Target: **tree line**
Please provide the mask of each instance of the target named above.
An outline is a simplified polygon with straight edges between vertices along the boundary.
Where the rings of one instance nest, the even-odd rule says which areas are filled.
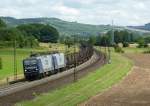
[[[101,46],[108,46],[112,45],[112,37],[112,33],[114,33],[114,41],[113,43],[117,44],[120,43],[126,44],[127,43],[131,43],[135,42],[138,37],[135,37],[137,36],[133,34],[135,33],[131,33],[125,30],[119,31],[115,30],[117,31],[111,32],[113,31],[108,31],[107,33],[96,36],[92,35],[94,36],[89,36],[75,35],[76,36],[75,39],[78,40],[79,43],[87,41],[85,42],[87,42],[92,45]],[[60,37],[60,42],[62,43],[66,43],[68,45],[73,45],[74,39],[74,37],[72,36],[66,36],[64,35]]]
[[[150,36],[146,36],[146,37],[139,34],[140,33],[131,32],[127,30],[119,30],[121,31],[116,30],[114,31],[108,31],[107,33],[96,36],[92,35],[91,36],[74,35],[70,36],[66,35],[61,35],[58,42],[63,43],[69,46],[74,44],[74,36],[75,36],[75,41],[78,41],[78,43],[87,42],[92,45],[101,46],[115,46],[120,43],[124,44],[123,45],[123,47],[128,47],[129,45],[129,44],[133,43],[137,43],[141,46],[138,47],[147,47],[147,44],[150,43]],[[114,35],[114,40],[112,43],[112,35]]]
[[[58,31],[54,28],[52,26],[40,24],[26,24],[20,25],[16,27],[10,27],[5,24],[7,23],[4,23],[0,18],[0,47],[4,47],[8,46],[9,47],[14,45],[12,45],[15,40],[17,43],[17,47],[23,48],[24,47],[37,47],[39,44],[39,42],[44,42],[48,43],[46,42],[56,43],[58,41],[59,35]]]
[[[91,43],[95,45],[107,46],[112,45],[112,35],[114,35],[114,39],[113,43],[115,44],[122,43],[124,47],[127,47],[129,43],[137,43],[143,47],[147,46],[148,43],[150,43],[150,36],[145,37],[143,36],[138,35],[137,33],[133,33],[126,30],[117,31],[117,30],[113,32],[111,31],[109,31],[105,34],[97,36],[93,36],[88,39],[93,42]]]

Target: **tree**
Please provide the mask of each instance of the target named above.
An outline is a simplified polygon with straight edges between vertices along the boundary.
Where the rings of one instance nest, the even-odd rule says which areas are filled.
[[[59,37],[59,35],[58,31],[54,28],[48,25],[44,26],[41,28],[40,35],[41,33],[40,37],[40,41],[45,42],[47,42],[56,43]]]
[[[23,34],[24,32],[24,36],[33,36],[37,39],[39,39],[37,40],[41,42],[45,42],[48,43],[46,42],[56,43],[58,41],[59,35],[58,31],[53,27],[49,26],[50,25],[36,24],[27,24],[25,25],[21,25],[17,27]]]
[[[0,40],[3,41],[14,41],[12,40],[17,39],[18,35],[19,37],[18,30],[14,28],[3,28],[1,29],[0,30]]]
[[[7,27],[4,21],[0,18],[0,28],[3,28]]]
[[[30,33],[35,34],[36,32],[36,35],[39,34],[38,29],[35,28],[37,27],[33,27],[29,25],[27,25],[27,27],[22,26],[22,28],[21,26],[19,30],[19,28],[13,28],[15,27],[11,28],[9,28],[11,27],[7,28],[5,23],[0,19],[0,46],[3,47],[11,47],[13,46],[13,42],[15,41],[17,42],[16,45],[17,43],[16,47],[22,48],[28,46],[28,44],[27,42],[31,43],[29,45],[30,45],[29,47],[37,46],[38,45],[38,41],[36,40],[34,36],[32,36],[32,35],[28,37],[27,35],[30,35]],[[25,29],[25,32],[24,30],[20,30],[20,29]],[[30,32],[29,34],[26,32]]]
[[[70,46],[74,44],[74,43],[73,39],[71,37],[67,36],[65,39],[65,43],[68,47],[68,48],[72,47]]]
[[[130,42],[134,42],[134,37],[132,32],[130,35]]]
[[[111,44],[110,39],[108,35],[103,35],[101,39],[101,45],[104,46],[109,46]]]
[[[138,42],[139,46],[137,47],[141,48],[144,47],[145,43],[144,38],[143,39],[142,37],[138,39]]]
[[[27,47],[32,47],[36,45],[37,47],[38,43],[35,38],[36,37],[31,36],[27,37],[29,36],[26,36],[21,32],[17,29],[15,28],[4,28],[0,29],[0,41],[4,43],[5,45],[2,46],[8,46],[6,47],[14,46],[12,45],[14,41],[18,42],[16,43],[17,45],[16,46],[20,48],[26,47],[29,46]],[[26,43],[28,42],[31,44]]]
[[[101,44],[101,41],[102,37],[100,35],[96,37],[96,41],[95,45],[98,46],[102,45]]]
[[[117,31],[117,29],[114,33],[114,39],[116,44],[121,43],[126,43],[124,42],[128,43],[136,41],[135,40],[135,35],[134,34],[127,31],[128,30]]]
[[[88,42],[89,44],[94,45],[96,42],[96,37],[94,36],[90,36]]]
[[[148,43],[146,44],[150,43],[150,37],[149,36],[144,38],[145,43]]]

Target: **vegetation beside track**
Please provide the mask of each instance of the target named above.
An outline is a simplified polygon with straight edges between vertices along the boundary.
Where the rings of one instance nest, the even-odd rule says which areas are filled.
[[[42,43],[41,42],[40,47],[36,48],[32,49],[34,48],[25,48],[21,49],[17,48],[16,52],[17,60],[16,59],[17,63],[17,68],[18,74],[23,74],[23,71],[22,60],[29,56],[31,52],[40,52],[55,51],[66,52],[66,46],[63,44],[55,44],[57,43],[53,44]],[[14,67],[13,52],[13,48],[0,48],[0,56],[2,64],[2,69],[0,69],[0,84],[2,79],[2,83],[7,77],[13,77],[14,73]],[[73,52],[73,47],[72,47],[68,49],[68,52]]]
[[[112,64],[108,64],[85,77],[81,79],[74,83],[62,88],[56,90],[36,97],[35,99],[30,101],[26,101],[21,103],[15,104],[18,106],[74,106],[82,102],[99,93],[105,90],[115,84],[119,81],[125,76],[126,76],[129,71],[130,71],[133,64],[132,61],[126,58],[119,54],[113,53],[112,54]]]

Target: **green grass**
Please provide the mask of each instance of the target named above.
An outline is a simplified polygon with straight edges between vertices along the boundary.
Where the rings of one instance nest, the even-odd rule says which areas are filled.
[[[125,53],[143,53],[145,51],[149,50],[150,48],[137,48],[131,47],[127,47],[125,48],[121,48],[123,49]],[[101,47],[101,51],[105,52],[105,48],[103,47]],[[114,48],[110,47],[112,48],[110,48],[111,52],[114,52]],[[96,46],[97,49],[100,47]],[[107,52],[108,54],[108,50],[107,48]]]
[[[14,70],[14,62],[13,53],[13,49],[11,48],[6,48],[4,49],[0,49],[0,56],[2,59],[2,69],[0,69],[0,80],[1,80],[7,77],[13,76]],[[22,74],[23,72],[22,60],[29,56],[32,50],[33,51],[37,52],[39,51],[43,51],[43,49],[31,49],[27,48],[25,49],[18,49],[16,50],[17,60],[16,59],[17,63],[17,68],[18,74]]]
[[[56,51],[65,52],[65,45],[59,44],[51,44],[51,48],[47,47],[41,47],[33,49],[29,48],[19,49],[18,48],[16,53],[17,55],[17,66],[18,74],[23,74],[23,70],[22,61],[24,59],[30,55],[31,51],[34,52],[40,52],[53,51],[51,50]],[[10,77],[14,75],[14,66],[13,53],[13,49],[11,48],[0,48],[0,56],[2,59],[2,69],[0,69],[0,80],[2,80],[8,77]],[[67,50],[71,52],[74,50],[71,48],[69,49]]]
[[[122,49],[126,52],[124,53],[142,53],[147,50],[149,49],[147,48],[131,48],[127,47],[129,48],[124,48]]]
[[[132,61],[131,61],[119,54],[113,53],[112,56],[112,64],[108,64],[83,78],[79,80],[77,81],[79,82],[74,83],[62,88],[37,96],[36,98],[30,101],[25,101],[21,103],[15,104],[18,106],[74,106],[90,98],[90,97],[95,95],[105,90],[110,87],[114,84],[121,80],[124,76],[126,76],[129,71],[130,71],[133,64]]]
[[[14,65],[12,64],[14,64],[13,55],[13,50],[11,49],[0,49],[0,56],[2,59],[2,69],[0,69],[0,80],[4,79],[4,78],[12,76],[14,72],[13,69],[14,69]],[[28,50],[22,49],[24,50],[17,50],[17,66],[18,74],[19,74],[23,73],[22,60],[29,55],[30,52]]]

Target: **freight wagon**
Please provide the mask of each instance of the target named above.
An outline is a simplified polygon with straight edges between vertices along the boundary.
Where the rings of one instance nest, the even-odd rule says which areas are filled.
[[[36,79],[51,75],[64,70],[67,69],[69,69],[81,64],[88,60],[89,60],[93,53],[93,47],[88,44],[83,44],[85,43],[81,44],[79,52],[69,54],[65,55],[63,54],[65,53],[60,53],[56,52],[52,54],[53,53],[47,53],[33,54],[28,58],[23,60],[24,74],[24,75],[27,80],[30,79]]]

